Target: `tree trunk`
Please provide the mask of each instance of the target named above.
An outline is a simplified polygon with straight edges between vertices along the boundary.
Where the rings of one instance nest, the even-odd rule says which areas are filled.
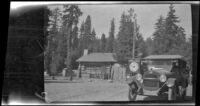
[[[70,75],[70,81],[74,80],[73,79],[73,75]]]
[[[53,74],[52,79],[53,80],[55,80],[55,76]]]
[[[71,77],[73,77],[72,73],[71,60],[71,29],[72,29],[70,25],[68,25],[67,30],[67,64],[66,65],[68,69],[68,71],[70,74],[70,80],[74,79]]]
[[[79,78],[83,77],[81,75],[82,70],[80,68],[79,77]]]
[[[78,77],[81,78],[81,72],[82,70],[80,62],[79,65],[79,73]]]
[[[110,64],[109,75],[109,79],[111,79],[111,76],[112,64]]]

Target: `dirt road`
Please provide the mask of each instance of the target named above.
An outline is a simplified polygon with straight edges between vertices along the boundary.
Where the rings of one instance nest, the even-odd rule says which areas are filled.
[[[75,101],[128,101],[127,95],[128,91],[128,86],[126,83],[122,83],[116,82],[111,83],[107,81],[103,80],[104,81],[98,80],[90,82],[89,81],[81,82],[73,82],[51,83],[45,83],[45,91],[48,93],[47,98],[49,102],[56,101],[60,102]],[[137,100],[163,100],[163,98],[151,97],[141,96],[137,96]],[[192,90],[191,86],[190,86],[187,91],[187,95],[190,96],[192,95]]]

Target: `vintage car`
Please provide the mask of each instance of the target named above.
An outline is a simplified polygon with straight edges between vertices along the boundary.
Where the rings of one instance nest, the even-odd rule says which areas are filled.
[[[161,96],[168,95],[168,100],[177,100],[179,97],[182,101],[186,95],[186,89],[188,85],[189,72],[186,68],[186,62],[181,55],[151,55],[141,59],[139,58],[129,60],[129,63],[127,67],[127,82],[129,85],[129,90],[128,97],[130,101],[132,101],[136,100],[136,96],[138,95],[155,96]]]

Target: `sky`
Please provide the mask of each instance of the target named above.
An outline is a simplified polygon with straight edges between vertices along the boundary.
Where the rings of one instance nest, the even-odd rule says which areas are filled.
[[[152,36],[153,32],[155,31],[154,29],[154,25],[161,14],[164,17],[166,17],[169,10],[169,4],[142,4],[128,5],[124,5],[120,4],[122,5],[79,5],[80,8],[83,13],[83,14],[80,18],[79,26],[86,18],[88,14],[89,15],[91,16],[92,28],[93,26],[95,30],[98,37],[102,37],[101,36],[103,32],[106,36],[108,36],[110,28],[110,22],[113,17],[115,20],[115,35],[118,33],[121,15],[123,12],[123,11],[127,12],[130,8],[133,8],[134,9],[136,14],[137,14],[137,22],[140,27],[140,32],[145,39],[148,37]],[[179,25],[183,27],[185,30],[186,35],[187,37],[191,36],[192,32],[192,27],[191,12],[191,8],[189,4],[176,4],[174,5],[175,11],[176,9],[175,15],[179,17],[180,21]]]
[[[154,31],[154,25],[161,14],[164,17],[166,17],[169,10],[169,4],[108,4],[100,5],[95,4],[89,5],[84,5],[84,2],[83,5],[79,5],[79,7],[83,13],[79,20],[79,26],[86,18],[89,14],[91,16],[92,26],[95,30],[97,35],[96,36],[100,38],[103,33],[108,37],[109,32],[110,28],[110,22],[113,17],[115,20],[115,35],[117,35],[119,27],[120,18],[123,11],[127,12],[130,8],[134,8],[136,15],[137,13],[137,22],[140,27],[140,32],[144,38],[151,37]],[[176,10],[175,15],[179,17],[180,21],[179,25],[181,26],[185,29],[186,37],[187,37],[191,36],[192,32],[192,30],[191,9],[190,4],[174,4]],[[11,8],[15,8],[29,4],[34,5],[32,4],[36,5],[39,3],[33,2],[35,3],[23,2],[25,3],[17,2],[12,2],[11,4]],[[46,2],[40,2],[40,4],[49,4]],[[59,6],[61,5],[56,5]]]

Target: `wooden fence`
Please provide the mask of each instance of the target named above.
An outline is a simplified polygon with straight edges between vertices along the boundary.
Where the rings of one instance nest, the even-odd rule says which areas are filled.
[[[110,79],[110,67],[88,67],[83,71],[82,72],[82,77],[94,78],[105,79]]]

